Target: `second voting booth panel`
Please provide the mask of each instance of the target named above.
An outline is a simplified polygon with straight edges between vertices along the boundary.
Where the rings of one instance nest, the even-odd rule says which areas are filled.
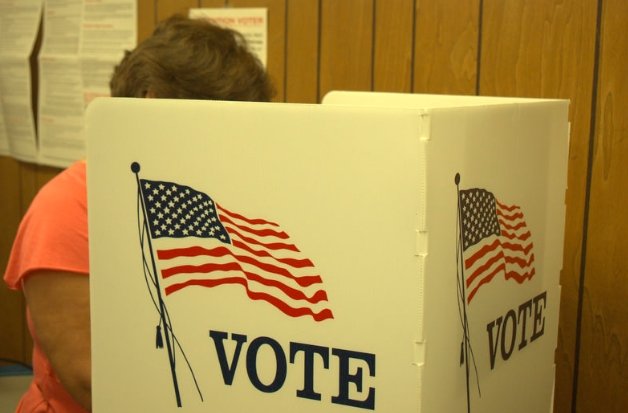
[[[113,411],[198,412],[216,411],[331,412],[551,412],[560,289],[568,136],[567,101],[551,100],[334,92],[320,105],[311,105],[129,99],[100,99],[87,109],[88,183],[92,320],[93,408],[96,413]]]

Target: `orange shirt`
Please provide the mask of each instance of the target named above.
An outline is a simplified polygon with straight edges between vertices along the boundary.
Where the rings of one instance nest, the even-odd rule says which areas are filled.
[[[74,164],[54,178],[40,190],[23,219],[17,233],[4,277],[5,281],[10,288],[20,290],[25,277],[36,270],[54,270],[77,273],[87,276],[89,272],[86,184],[86,163],[81,161]],[[84,409],[75,402],[59,382],[48,360],[38,344],[37,335],[27,310],[28,326],[34,341],[33,356],[33,381],[21,400],[16,411],[22,413],[56,412],[71,413],[85,413]]]

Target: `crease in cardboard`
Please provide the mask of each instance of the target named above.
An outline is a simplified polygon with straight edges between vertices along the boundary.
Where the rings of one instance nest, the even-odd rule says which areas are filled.
[[[418,206],[416,228],[415,227],[416,236],[415,255],[417,259],[418,270],[417,285],[418,306],[417,311],[417,333],[416,338],[413,343],[413,360],[412,365],[418,368],[417,372],[419,379],[422,375],[423,367],[425,363],[425,351],[426,343],[423,336],[424,314],[424,295],[425,279],[427,259],[429,251],[429,233],[427,227],[426,211],[427,207],[427,151],[430,138],[430,115],[428,111],[422,110],[419,114],[420,119],[419,122],[418,135],[419,143],[418,147],[419,153],[419,178],[418,195],[419,199]],[[421,394],[420,389],[423,381],[419,380],[419,394]]]

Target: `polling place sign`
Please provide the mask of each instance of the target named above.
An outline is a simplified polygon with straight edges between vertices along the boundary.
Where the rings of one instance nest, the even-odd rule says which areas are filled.
[[[334,92],[320,105],[158,100],[100,99],[89,106],[86,127],[88,139],[88,186],[92,323],[93,411],[220,412],[264,411],[285,412],[522,412],[551,411],[560,288],[568,131],[566,101],[549,100]]]

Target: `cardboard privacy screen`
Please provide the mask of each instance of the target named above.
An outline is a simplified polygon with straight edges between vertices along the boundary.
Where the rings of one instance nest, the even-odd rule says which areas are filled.
[[[551,410],[560,288],[568,132],[566,101],[333,92],[322,105],[306,105],[128,99],[97,99],[87,111],[88,183],[92,317],[93,408],[95,412],[361,412],[542,412]]]

